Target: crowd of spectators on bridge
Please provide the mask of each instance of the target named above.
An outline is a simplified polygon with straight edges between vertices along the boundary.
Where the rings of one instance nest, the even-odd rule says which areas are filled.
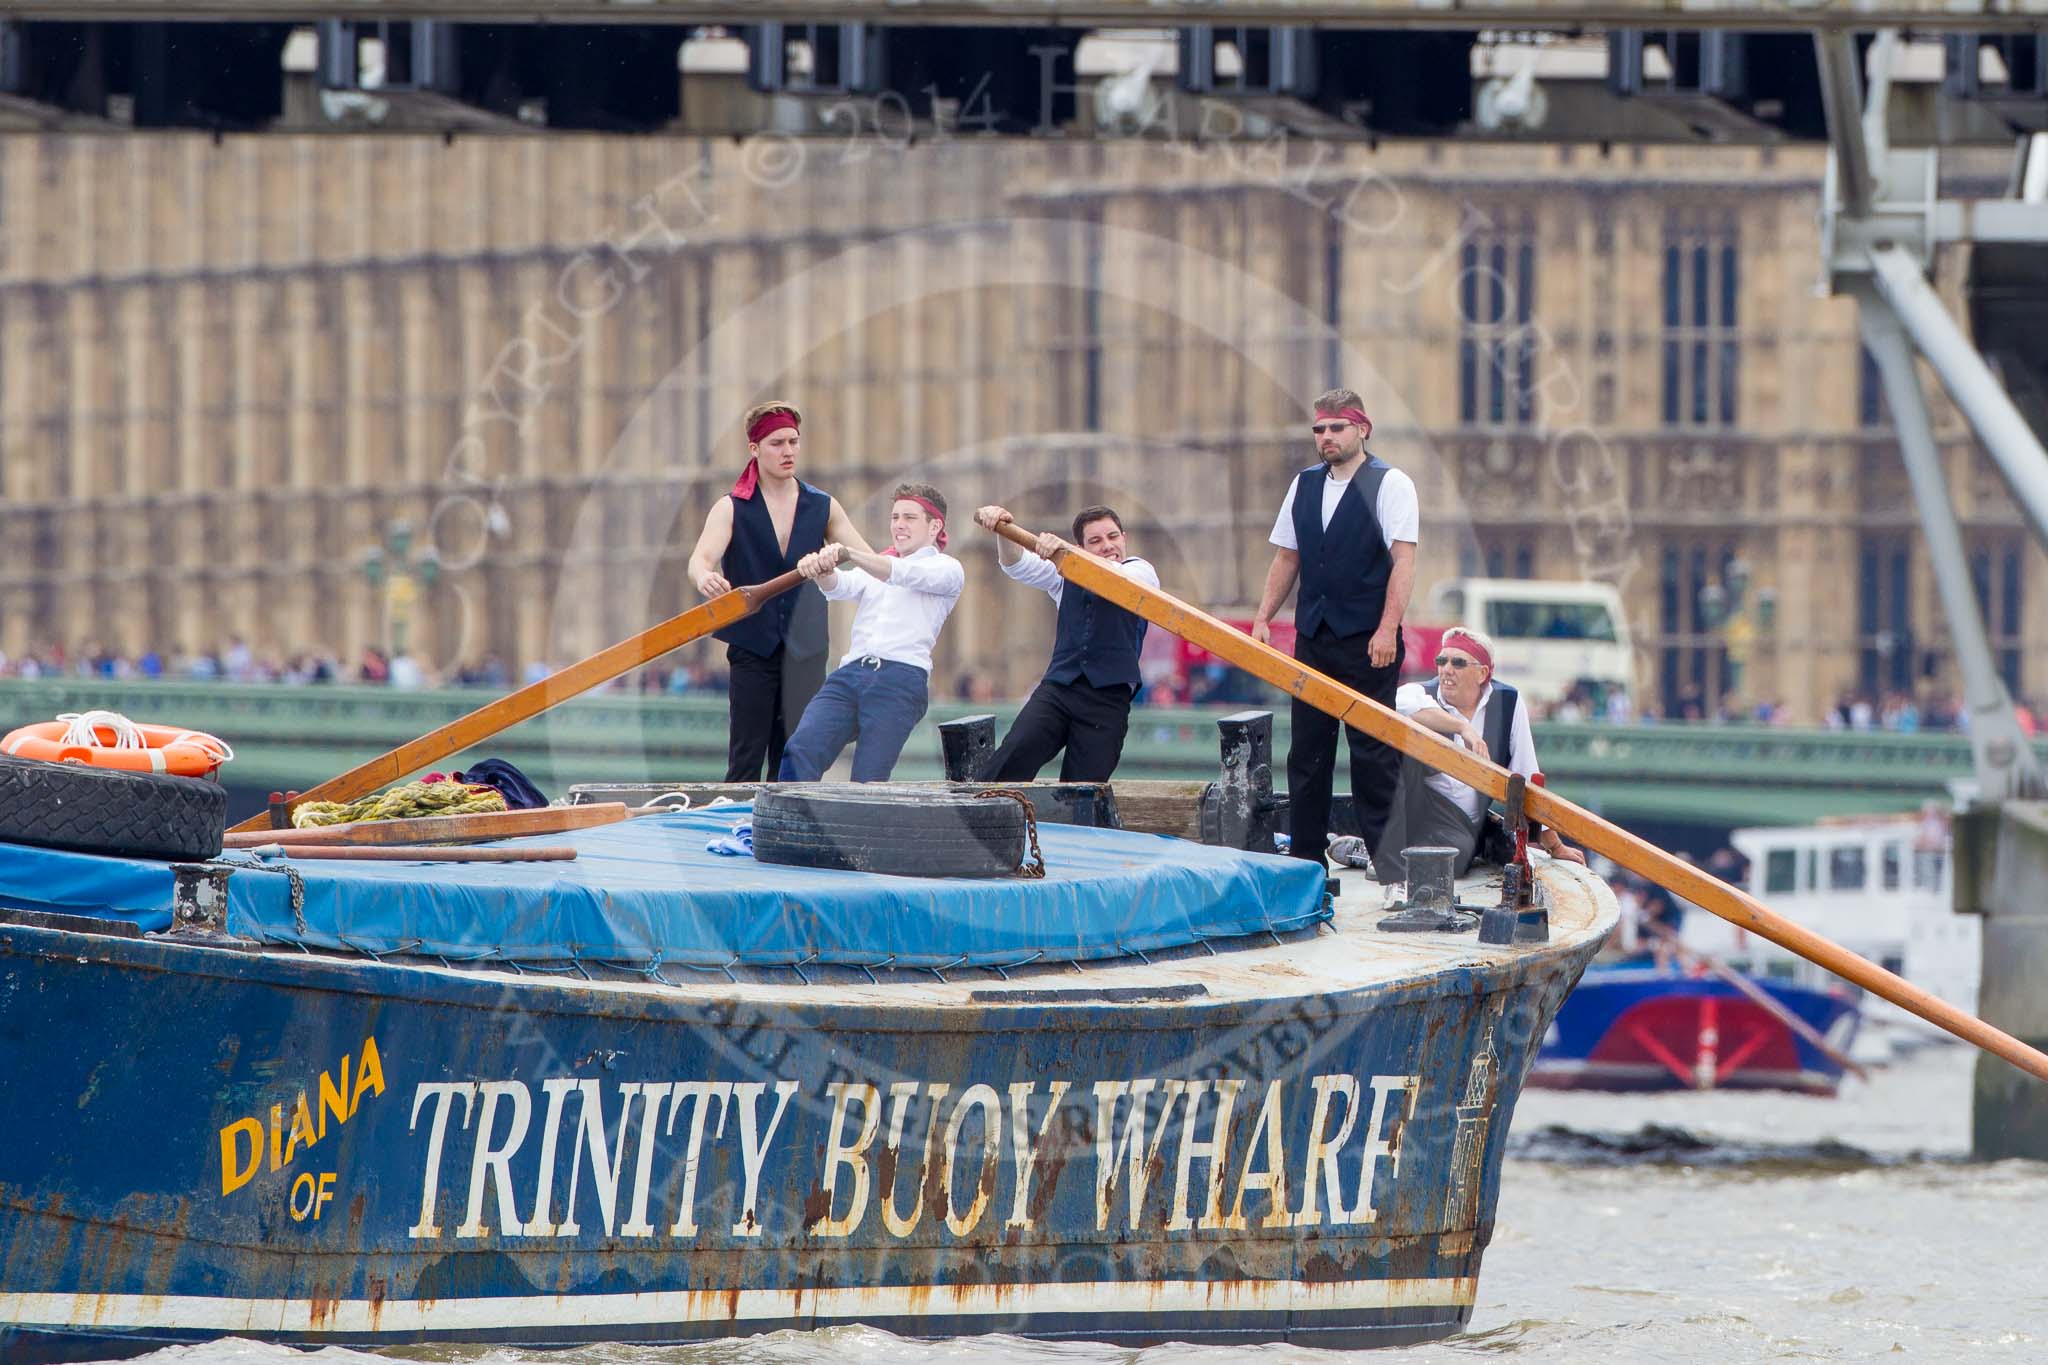
[[[333,684],[387,686],[405,690],[463,686],[500,692],[545,678],[555,665],[537,661],[515,668],[495,654],[438,669],[411,655],[370,647],[346,662],[330,649],[312,646],[293,652],[259,651],[238,635],[216,648],[189,649],[181,645],[129,654],[92,641],[74,651],[55,643],[12,656],[0,650],[0,678],[92,678],[113,681],[159,680],[253,684]],[[1683,692],[1669,709],[1640,705],[1624,692],[1581,687],[1560,699],[1531,701],[1534,718],[1553,723],[1791,725],[1799,723],[1784,701],[1768,698],[1738,704],[1728,697],[1710,706],[1696,691]],[[1880,694],[1845,692],[1820,720],[1831,731],[1966,733],[1969,715],[1959,696],[1932,692],[1919,696],[1897,691]],[[1276,706],[1281,694],[1245,674],[1219,664],[1150,677],[1136,700],[1141,705],[1173,707],[1197,705]],[[721,695],[729,688],[720,649],[694,645],[613,685],[613,689],[668,696]],[[1002,700],[989,666],[968,666],[956,672],[948,690],[955,701],[998,705]],[[2048,726],[2048,712],[2021,704],[2017,707],[2020,726],[2029,736]]]
[[[181,645],[167,650],[147,649],[136,655],[108,649],[95,640],[74,652],[57,643],[12,656],[0,650],[0,678],[76,678],[123,682],[146,681],[253,684],[390,686],[401,690],[470,687],[500,692],[546,678],[555,666],[536,660],[515,672],[500,656],[490,655],[445,669],[436,669],[413,655],[366,647],[354,661],[344,661],[332,650],[316,646],[289,653],[256,650],[238,635],[219,648],[190,650]],[[727,673],[707,658],[683,657],[642,669],[616,685],[622,689],[670,695],[722,693],[727,689]]]

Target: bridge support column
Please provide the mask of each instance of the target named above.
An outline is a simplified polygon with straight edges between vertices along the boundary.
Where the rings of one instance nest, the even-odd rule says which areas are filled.
[[[2007,802],[1997,806],[1979,806],[1957,821],[1954,849],[1956,910],[1984,915],[1979,1017],[2038,1048],[2048,1048],[2048,906],[2038,889],[2048,883],[2048,802]],[[2048,1086],[1993,1056],[1977,1056],[1972,1121],[1972,1153],[1979,1159],[2025,1158],[2048,1161]]]
[[[1953,642],[1970,717],[1970,733],[1980,787],[1986,798],[2037,795],[2042,776],[2015,716],[2010,696],[1996,670],[1970,577],[1967,558],[1931,426],[1931,419],[1902,324],[1885,297],[1865,283],[1849,286],[1859,304],[1859,325],[1863,340],[1879,368],[1926,541],[1931,567]]]

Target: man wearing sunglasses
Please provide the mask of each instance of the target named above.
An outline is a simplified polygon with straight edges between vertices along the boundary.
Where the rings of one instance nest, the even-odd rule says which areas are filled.
[[[1539,771],[1529,716],[1513,686],[1493,680],[1493,643],[1483,632],[1456,627],[1445,632],[1435,661],[1438,676],[1429,682],[1402,684],[1395,703],[1400,714],[1525,778]],[[1402,761],[1399,789],[1381,844],[1371,846],[1375,872],[1383,883],[1405,879],[1404,848],[1425,846],[1454,847],[1460,852],[1456,870],[1462,875],[1481,851],[1503,856],[1501,847],[1486,848],[1490,800],[1475,789],[1410,757]],[[1540,829],[1539,845],[1554,857],[1584,864],[1584,854],[1564,844],[1553,829]]]
[[[1401,623],[1413,585],[1419,513],[1414,482],[1365,450],[1372,426],[1357,393],[1337,388],[1315,399],[1310,427],[1321,463],[1298,474],[1288,489],[1269,539],[1276,549],[1252,628],[1253,638],[1269,643],[1271,619],[1299,580],[1295,617],[1298,661],[1391,707],[1394,703],[1402,657]],[[1325,858],[1339,721],[1297,699],[1292,705],[1292,736],[1287,765],[1292,853],[1318,862]],[[1400,771],[1400,752],[1359,730],[1349,731],[1353,796],[1367,848],[1379,848]]]

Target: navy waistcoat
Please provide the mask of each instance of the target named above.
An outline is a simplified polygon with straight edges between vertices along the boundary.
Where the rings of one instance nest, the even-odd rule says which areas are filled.
[[[1068,685],[1081,680],[1096,688],[1127,684],[1135,692],[1142,683],[1139,655],[1147,624],[1144,619],[1070,582],[1063,586],[1058,608],[1053,654],[1045,675],[1047,681]]]
[[[762,583],[792,569],[802,556],[822,548],[831,507],[830,496],[799,480],[797,502],[787,551],[780,548],[763,491],[747,499],[733,498],[733,531],[720,567],[723,575],[734,587]],[[766,658],[787,644],[790,656],[807,658],[828,648],[826,602],[814,583],[807,583],[766,603],[759,611],[716,632],[716,638]]]
[[[1390,466],[1371,455],[1343,492],[1327,530],[1322,523],[1321,508],[1329,471],[1321,464],[1301,472],[1297,478],[1292,511],[1300,561],[1299,591],[1295,616],[1298,633],[1306,635],[1325,627],[1338,638],[1370,634],[1379,627],[1393,564],[1376,512],[1377,495]]]

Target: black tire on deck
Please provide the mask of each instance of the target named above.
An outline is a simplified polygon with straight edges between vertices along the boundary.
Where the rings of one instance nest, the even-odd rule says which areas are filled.
[[[168,860],[207,859],[221,853],[226,825],[227,793],[218,783],[204,779],[130,772],[0,755],[0,840],[73,851]]]
[[[1025,859],[1026,827],[1023,808],[1012,799],[888,785],[831,783],[776,786],[763,792],[754,803],[752,840],[756,859],[766,863],[925,877],[996,877],[1014,874]]]

